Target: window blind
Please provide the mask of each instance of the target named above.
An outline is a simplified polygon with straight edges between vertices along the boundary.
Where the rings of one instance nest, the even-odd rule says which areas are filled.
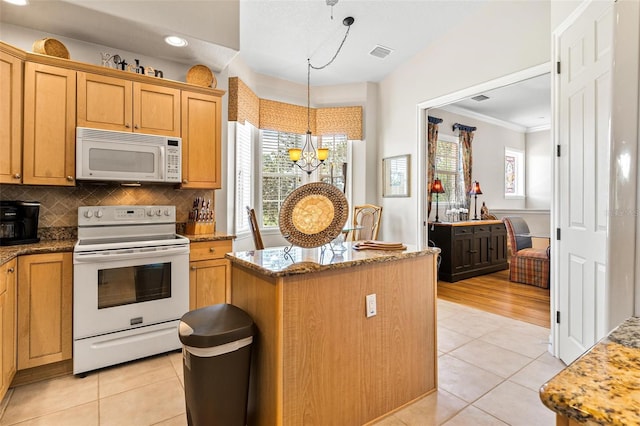
[[[252,143],[253,127],[248,121],[244,124],[236,123],[236,190],[235,215],[236,219],[235,223],[236,233],[247,232],[250,230],[249,223],[246,211],[246,206],[253,207],[252,194],[253,167],[252,156]]]

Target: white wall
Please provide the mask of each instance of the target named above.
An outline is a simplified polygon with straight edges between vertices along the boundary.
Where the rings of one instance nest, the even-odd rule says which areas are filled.
[[[412,154],[412,166],[418,161],[416,157],[419,134],[417,104],[519,71],[548,62],[550,58],[550,2],[533,0],[489,2],[470,18],[462,20],[456,27],[380,82],[378,124],[379,158],[403,154]],[[414,190],[409,198],[380,199],[384,212],[380,238],[415,244],[418,239],[418,204]],[[417,167],[412,167],[412,187],[417,180]]]
[[[526,209],[542,209],[549,210],[550,208],[553,189],[552,174],[552,167],[553,161],[551,139],[551,130],[544,130],[525,134],[526,182]]]

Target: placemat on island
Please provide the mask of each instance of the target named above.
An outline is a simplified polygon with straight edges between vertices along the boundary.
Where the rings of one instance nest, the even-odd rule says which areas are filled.
[[[374,250],[404,250],[408,247],[400,242],[388,242],[371,240],[367,240],[356,243],[352,247],[357,250],[365,250],[369,249]]]

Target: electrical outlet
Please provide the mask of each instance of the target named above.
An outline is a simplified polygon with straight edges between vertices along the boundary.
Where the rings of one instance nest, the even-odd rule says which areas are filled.
[[[369,294],[371,295],[366,295],[366,316],[367,318],[375,316],[377,313],[376,294]]]

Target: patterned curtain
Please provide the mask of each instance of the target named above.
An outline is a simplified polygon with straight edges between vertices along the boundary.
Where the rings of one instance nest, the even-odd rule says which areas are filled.
[[[462,164],[462,174],[464,179],[465,197],[465,208],[470,209],[471,203],[471,197],[469,193],[471,190],[472,180],[472,151],[471,146],[476,128],[459,125],[457,124],[453,126],[455,131],[456,125],[459,130],[459,138],[461,150]]]
[[[427,149],[428,157],[428,173],[427,180],[428,202],[428,218],[431,211],[432,200],[431,187],[434,179],[436,164],[436,155],[438,135],[438,124],[442,122],[442,119],[429,116],[428,119],[428,128],[427,139],[428,145]]]

